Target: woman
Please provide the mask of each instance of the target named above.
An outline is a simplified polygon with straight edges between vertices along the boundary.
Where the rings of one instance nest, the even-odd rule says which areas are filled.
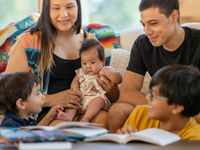
[[[81,7],[80,0],[43,0],[42,12],[38,22],[30,31],[28,31],[19,37],[12,49],[9,61],[5,72],[26,71],[30,71],[37,75],[41,78],[42,92],[46,93],[45,102],[43,110],[39,115],[38,120],[42,119],[49,109],[51,107],[58,104],[66,108],[79,109],[81,93],[76,91],[69,90],[72,81],[75,75],[75,70],[81,67],[80,59],[79,54],[79,50],[84,39],[89,36],[81,28]],[[107,78],[103,77],[99,77],[98,81],[104,90],[108,93],[108,97],[112,100],[117,100],[116,96],[109,96],[114,94],[110,94],[113,90],[114,84],[110,82]],[[106,113],[101,113],[96,121],[101,120],[105,117]]]

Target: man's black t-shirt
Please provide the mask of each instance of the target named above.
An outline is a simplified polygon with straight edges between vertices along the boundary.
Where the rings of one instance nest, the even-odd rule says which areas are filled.
[[[163,46],[158,47],[154,47],[149,40],[147,36],[143,35],[140,35],[136,40],[133,45],[131,52],[129,63],[127,69],[133,72],[143,75],[144,75],[147,70],[151,76],[159,69],[163,67],[168,65],[177,64],[192,65],[197,67],[200,68],[200,30],[184,27],[185,34],[185,38],[183,42],[179,47],[179,48],[172,52],[170,52],[164,49]]]

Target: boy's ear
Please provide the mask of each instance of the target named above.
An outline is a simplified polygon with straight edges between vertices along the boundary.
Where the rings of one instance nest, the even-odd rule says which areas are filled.
[[[176,104],[173,104],[172,108],[173,106],[172,111],[172,113],[175,114],[181,113],[184,109],[184,106]]]
[[[20,99],[17,99],[16,104],[17,109],[20,110],[24,110],[25,109],[24,100],[23,102],[22,98],[18,98]]]

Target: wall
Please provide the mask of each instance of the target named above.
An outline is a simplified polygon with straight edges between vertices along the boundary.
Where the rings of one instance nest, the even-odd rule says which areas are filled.
[[[200,0],[179,0],[180,6],[181,17],[180,20],[181,18],[181,23],[190,22],[200,22]]]

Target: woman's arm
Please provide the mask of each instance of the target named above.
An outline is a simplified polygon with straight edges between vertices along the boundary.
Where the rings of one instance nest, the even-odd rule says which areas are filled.
[[[78,92],[80,88],[79,85],[79,80],[77,75],[76,75],[73,80],[71,84],[71,89],[74,90],[78,90]]]
[[[19,38],[13,46],[10,51],[10,57],[6,68],[5,73],[13,72],[22,71],[30,71],[28,64],[27,58],[26,55],[24,48],[24,44],[23,46],[21,39]]]

